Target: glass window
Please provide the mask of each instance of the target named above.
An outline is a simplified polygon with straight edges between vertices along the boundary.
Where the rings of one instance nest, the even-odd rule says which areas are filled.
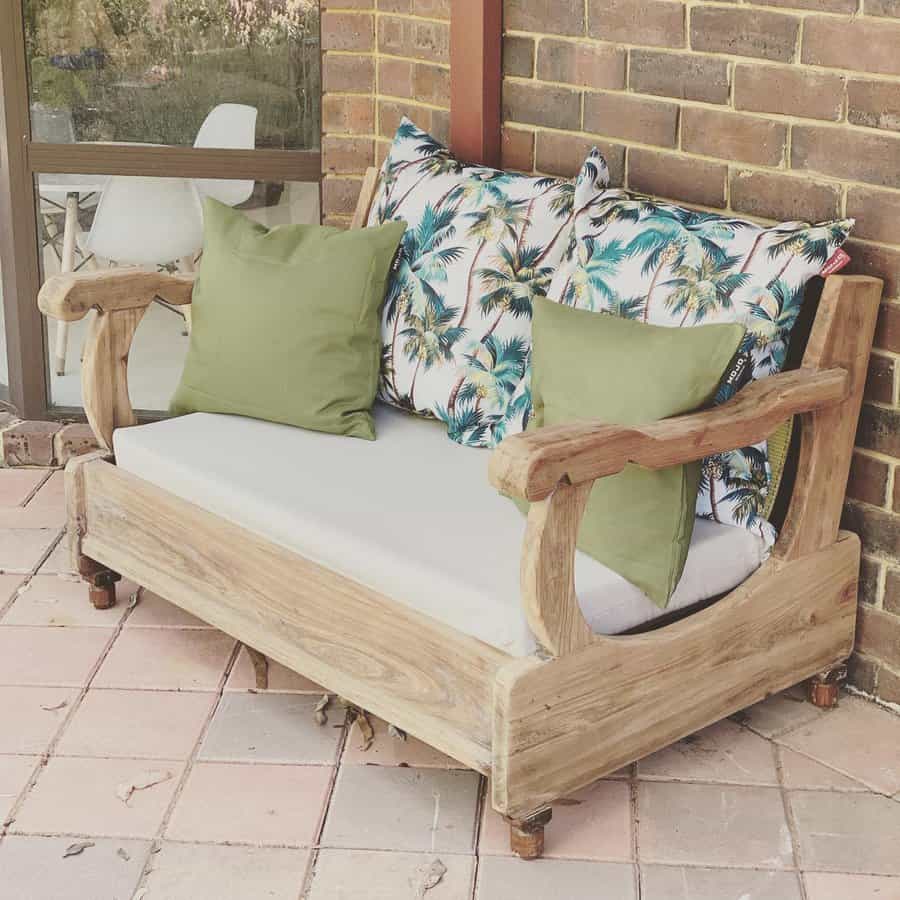
[[[239,209],[266,226],[319,222],[319,185],[315,183],[283,183],[229,180],[58,175],[44,174],[37,178],[39,233],[44,278],[61,271],[105,268],[114,265],[138,265],[153,269],[192,270],[202,245],[201,197],[208,194]],[[165,411],[179,378],[188,344],[186,321],[178,310],[156,302],[150,306],[137,331],[129,362],[129,389],[135,410]],[[92,313],[84,319],[61,328],[58,322],[48,322],[51,405],[58,407],[81,407],[80,363],[82,347]]]
[[[320,93],[319,9],[317,0],[23,0],[34,140],[47,142],[104,141],[220,147],[246,147],[244,130],[225,114],[212,124],[207,117],[223,104],[240,104],[256,110],[255,131],[250,131],[250,147],[280,149],[313,149],[319,147]]]

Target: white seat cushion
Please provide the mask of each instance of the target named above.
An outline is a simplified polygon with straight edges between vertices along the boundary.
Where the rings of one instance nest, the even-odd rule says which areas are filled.
[[[499,495],[487,482],[488,451],[460,446],[447,439],[444,426],[378,405],[376,412],[377,441],[329,435],[240,417],[199,413],[114,432],[114,447],[118,466],[160,487],[417,610],[514,655],[528,655],[537,647],[520,607],[519,569],[525,520],[510,500]],[[720,594],[739,584],[763,562],[764,541],[744,529],[698,520],[683,577],[665,613]],[[576,583],[584,615],[596,633],[614,634],[645,623],[663,613],[632,585],[590,557],[577,554]]]

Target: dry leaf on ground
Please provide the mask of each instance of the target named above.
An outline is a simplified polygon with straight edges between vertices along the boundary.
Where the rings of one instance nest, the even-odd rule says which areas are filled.
[[[169,780],[173,777],[172,771],[164,770],[148,770],[138,774],[133,778],[118,785],[115,791],[117,797],[127,805],[132,795],[137,791],[149,788]]]
[[[443,879],[447,871],[447,869],[440,859],[434,859],[427,867],[423,866],[417,870],[417,883],[414,885],[416,889],[416,900],[423,900],[426,893],[438,885]]]
[[[389,735],[397,739],[401,740],[405,742],[407,739],[407,733],[398,727],[394,725],[389,723],[387,729]]]
[[[87,848],[95,846],[93,841],[86,840],[84,841],[80,841],[70,844],[65,850],[63,854],[63,858],[79,855]]]
[[[131,859],[130,855],[125,849],[121,847],[117,849],[117,856],[127,862]]]
[[[373,728],[366,712],[358,709],[356,711],[355,721],[359,730],[362,741],[359,747],[362,752],[368,751],[372,745],[375,737]]]
[[[329,694],[324,694],[316,705],[314,712],[314,719],[318,725],[323,726],[327,724],[328,718],[326,713],[331,701]]]
[[[54,705],[41,705],[41,709],[47,711],[57,711],[67,706],[69,701],[64,700]]]

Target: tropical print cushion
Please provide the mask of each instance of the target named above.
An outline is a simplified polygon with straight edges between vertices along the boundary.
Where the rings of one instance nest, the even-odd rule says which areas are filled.
[[[806,283],[820,272],[849,234],[854,221],[849,219],[815,225],[793,222],[765,228],[751,222],[688,209],[619,190],[595,191],[591,197],[581,185],[576,191],[575,208],[583,211],[575,219],[565,257],[554,277],[548,297],[559,302],[654,324],[681,327],[735,321],[747,329],[740,351],[745,377],[724,381],[715,402],[726,401],[746,380],[763,378],[783,369],[790,333],[798,316]],[[774,544],[775,530],[763,517],[771,475],[765,442],[704,459],[696,514],[718,522],[746,526]]]
[[[408,224],[385,300],[382,325],[383,349],[379,397],[396,406],[445,421],[451,439],[470,446],[493,447],[508,434],[523,430],[530,412],[530,393],[519,390],[530,357],[532,299],[545,294],[566,248],[574,214],[575,183],[559,178],[529,176],[461,163],[436,140],[404,118],[383,165],[379,190],[369,214],[369,226],[400,219]],[[599,151],[591,152],[578,176],[586,197],[594,195],[608,184],[608,169]]]

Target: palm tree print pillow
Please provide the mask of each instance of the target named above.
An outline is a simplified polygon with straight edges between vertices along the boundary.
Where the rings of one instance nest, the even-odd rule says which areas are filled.
[[[532,299],[545,294],[568,244],[574,212],[575,183],[564,179],[530,176],[460,163],[442,144],[404,118],[382,168],[379,190],[369,215],[369,226],[400,219],[408,224],[385,300],[382,324],[383,349],[379,396],[382,400],[415,413],[444,420],[453,441],[474,447],[493,447],[508,434],[523,431],[531,411],[530,392],[520,389],[530,356]],[[608,185],[608,167],[598,151],[590,153],[578,178],[591,195]]]
[[[715,402],[725,402],[743,383],[779,372],[784,365],[791,330],[798,316],[806,283],[819,273],[848,236],[854,222],[850,219],[819,224],[792,222],[766,228],[747,221],[692,210],[618,190],[590,192],[580,185],[575,196],[576,217],[565,256],[555,275],[548,296],[557,302],[659,325],[685,327],[710,323],[735,322],[747,330],[740,351],[748,378],[721,387]],[[772,545],[776,530],[762,517],[771,477],[766,442],[705,458],[697,504],[697,516],[751,529]]]

